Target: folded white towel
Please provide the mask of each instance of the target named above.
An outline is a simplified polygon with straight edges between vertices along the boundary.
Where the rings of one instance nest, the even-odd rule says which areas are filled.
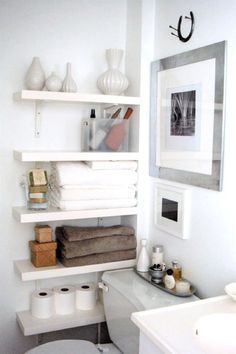
[[[107,170],[106,172],[103,170],[93,170],[84,163],[82,162],[57,162],[52,164],[52,179],[55,179],[59,186],[74,184],[72,185],[106,185],[104,186],[113,185],[129,185],[137,183],[137,172],[130,170]]]
[[[101,209],[118,208],[133,207],[137,205],[137,201],[134,197],[133,199],[122,199],[108,200],[110,199],[104,200],[95,200],[73,201],[62,201],[54,199],[50,200],[52,205],[61,209],[62,210],[86,210]]]
[[[137,170],[137,161],[125,161],[121,160],[123,161],[87,161],[85,162],[88,166],[94,170]]]
[[[107,199],[131,199],[135,197],[136,189],[134,186],[106,186],[108,187],[102,186],[96,186],[98,187],[89,186],[83,187],[85,186],[74,188],[77,186],[69,185],[65,185],[62,187],[54,187],[51,192],[58,200],[62,201],[64,200],[71,201],[78,200],[76,201],[87,200],[94,200],[98,199],[102,200]]]

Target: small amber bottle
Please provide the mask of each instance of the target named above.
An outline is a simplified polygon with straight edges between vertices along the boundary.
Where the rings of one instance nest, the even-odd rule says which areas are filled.
[[[174,260],[173,262],[172,260],[172,265],[173,275],[175,279],[175,281],[180,280],[182,277],[182,268],[178,261]]]

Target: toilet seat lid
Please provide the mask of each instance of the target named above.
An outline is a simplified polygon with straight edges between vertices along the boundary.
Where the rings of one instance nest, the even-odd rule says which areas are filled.
[[[41,345],[26,352],[25,354],[59,354],[57,353],[64,354],[98,354],[98,350],[97,350],[95,345],[92,343],[88,341],[80,340],[58,340]]]

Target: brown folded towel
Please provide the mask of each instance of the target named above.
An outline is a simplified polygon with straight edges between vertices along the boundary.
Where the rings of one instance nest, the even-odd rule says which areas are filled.
[[[111,236],[118,235],[134,235],[134,230],[133,228],[129,226],[125,226],[115,225],[116,226],[106,227],[85,227],[67,226],[63,226],[59,228],[62,229],[65,240],[66,239],[70,242],[79,241],[87,239],[91,239],[99,237]],[[58,227],[57,229],[56,227],[56,233],[57,231]]]
[[[68,259],[64,257],[60,257],[59,259],[64,266],[68,267],[81,266],[94,264],[98,264],[112,262],[126,260],[135,259],[136,257],[136,249],[130,249],[132,250],[121,251],[111,252],[96,254]]]
[[[58,227],[57,234],[58,249],[59,247],[61,254],[67,258],[71,258],[90,255],[91,254],[95,254],[107,252],[119,251],[128,250],[136,248],[136,239],[134,235],[124,236],[126,235],[118,236],[119,235],[113,236],[109,236],[90,239],[80,241],[72,242],[67,241],[63,236]]]

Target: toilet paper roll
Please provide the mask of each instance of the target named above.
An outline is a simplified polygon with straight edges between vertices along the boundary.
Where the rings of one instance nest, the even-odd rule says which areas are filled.
[[[91,282],[92,283],[88,283],[78,284],[76,287],[76,308],[80,310],[90,310],[94,308],[96,304],[97,293],[97,289],[95,284]]]
[[[31,312],[32,316],[42,319],[46,319],[52,316],[54,312],[54,295],[52,290],[48,289],[40,289],[42,290],[37,290],[32,293],[31,298]]]
[[[65,315],[73,313],[75,310],[75,297],[76,293],[75,290],[76,290],[74,286],[66,286],[68,285],[63,286],[53,287],[54,296],[55,310],[56,314]]]

